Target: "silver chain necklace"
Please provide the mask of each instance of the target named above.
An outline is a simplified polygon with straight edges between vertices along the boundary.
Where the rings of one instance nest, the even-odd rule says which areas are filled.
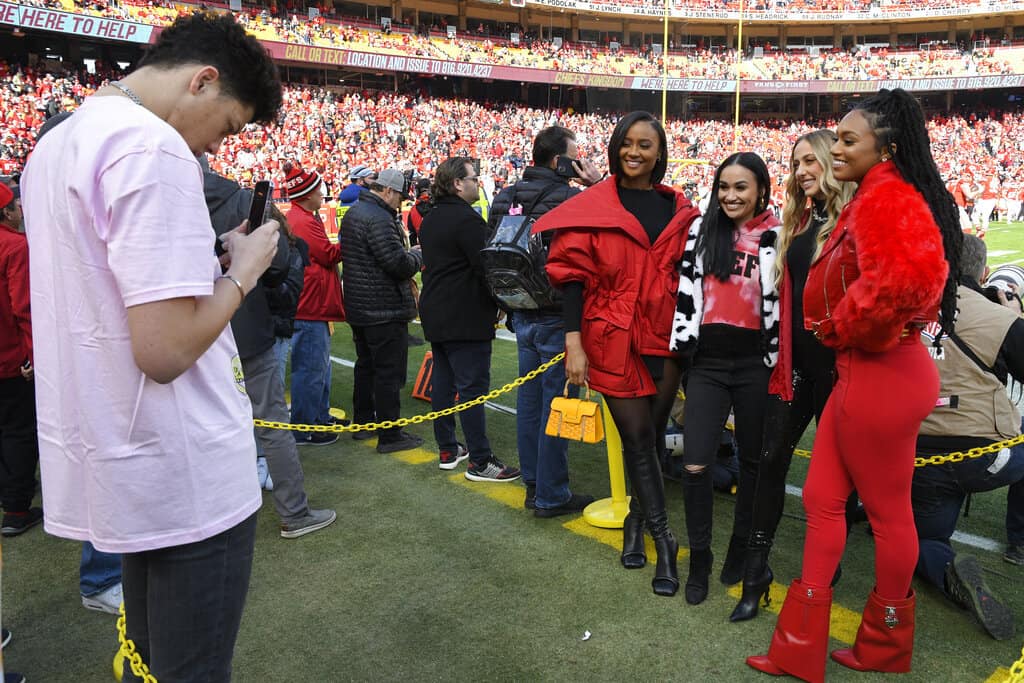
[[[114,87],[120,91],[134,103],[139,106],[143,106],[143,103],[137,94],[119,81],[116,80],[108,82],[110,86]]]
[[[815,206],[812,203],[811,212],[812,218],[816,223],[823,224],[825,223],[828,217],[827,211],[824,215],[818,213]]]

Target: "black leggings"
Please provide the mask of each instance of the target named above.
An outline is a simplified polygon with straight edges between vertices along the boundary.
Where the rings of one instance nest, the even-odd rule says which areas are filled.
[[[813,418],[819,421],[834,384],[834,372],[830,369],[813,374],[795,369],[793,376],[793,400],[789,403],[776,396],[769,397],[764,422],[764,437],[753,507],[750,540],[752,546],[770,545],[773,539],[782,515],[786,493],[784,488],[794,449]]]
[[[664,371],[656,383],[657,392],[653,395],[634,398],[604,397],[622,442],[624,463],[629,476],[633,497],[630,508],[643,514],[652,537],[658,538],[668,530],[665,508],[664,489],[660,468],[658,444],[663,443],[669,414],[680,386],[681,368],[679,360],[673,357],[666,357],[664,363]]]

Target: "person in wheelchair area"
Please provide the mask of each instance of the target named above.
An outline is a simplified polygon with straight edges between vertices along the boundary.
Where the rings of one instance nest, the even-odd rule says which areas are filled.
[[[943,342],[944,355],[936,361],[941,383],[939,403],[922,425],[917,444],[918,456],[925,457],[986,446],[1021,435],[1021,415],[1008,396],[1005,386],[1008,376],[1019,382],[1024,381],[1024,324],[1018,299],[982,289],[981,283],[986,274],[986,244],[974,235],[965,235],[961,255],[962,275],[958,289],[958,314],[952,334]],[[1008,546],[1004,559],[1013,564],[1024,564],[1024,443],[960,462],[915,468],[912,490],[912,504],[921,548],[915,573],[942,591],[949,600],[972,612],[989,634],[999,641],[1014,635],[1014,619],[1011,610],[996,597],[986,584],[979,561],[970,555],[956,553],[950,543],[966,495],[1007,486],[1006,527]],[[926,329],[922,342],[930,345],[929,333],[934,329]]]

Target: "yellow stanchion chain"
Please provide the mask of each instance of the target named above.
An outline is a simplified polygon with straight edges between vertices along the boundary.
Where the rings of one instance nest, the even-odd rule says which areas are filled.
[[[475,406],[481,405],[506,393],[539,376],[564,359],[564,353],[560,353],[546,363],[505,385],[477,398],[447,409],[411,417],[374,423],[344,425],[306,425],[254,419],[254,426],[273,429],[308,432],[352,432],[384,430],[431,421],[439,417],[452,415]]]
[[[126,634],[126,621],[124,605],[122,602],[119,611],[119,616],[116,625],[120,647],[119,653],[130,667],[133,674],[145,683],[158,683],[156,678],[151,674],[148,667],[143,661],[141,656],[138,652],[134,643]]]
[[[967,459],[977,458],[990,453],[996,453],[1006,448],[1010,448],[1020,444],[1024,443],[1024,434],[1013,438],[982,447],[976,447],[963,452],[952,452],[948,454],[915,458],[915,467],[921,467],[929,465],[936,465],[961,462]],[[812,452],[802,449],[795,449],[793,454],[810,459]]]
[[[1021,657],[1011,665],[1009,674],[1008,683],[1024,683],[1024,649],[1023,647]]]

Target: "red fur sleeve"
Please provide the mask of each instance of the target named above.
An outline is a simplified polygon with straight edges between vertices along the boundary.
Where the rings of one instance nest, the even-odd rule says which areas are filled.
[[[838,346],[856,348],[868,351],[881,351],[896,345],[904,326],[916,317],[932,315],[941,297],[948,270],[940,232],[924,199],[917,190],[897,176],[881,179],[855,198],[856,205],[851,207],[848,225],[855,244],[859,277],[848,289],[832,315]]]

